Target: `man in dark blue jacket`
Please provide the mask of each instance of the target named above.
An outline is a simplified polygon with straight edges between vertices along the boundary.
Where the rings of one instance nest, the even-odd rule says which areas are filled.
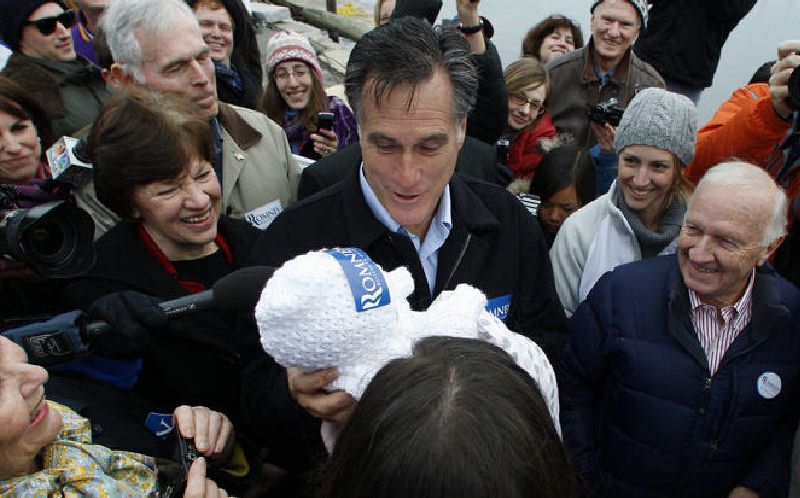
[[[678,254],[623,265],[602,277],[572,318],[572,336],[563,353],[560,383],[563,433],[580,469],[599,496],[620,498],[633,497],[781,497],[787,495],[792,434],[797,422],[795,405],[800,377],[800,292],[764,263],[785,234],[787,198],[762,169],[745,163],[725,163],[708,171],[692,197],[678,243]]]

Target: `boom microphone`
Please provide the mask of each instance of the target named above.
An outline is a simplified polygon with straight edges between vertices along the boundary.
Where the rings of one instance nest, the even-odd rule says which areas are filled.
[[[3,331],[2,335],[18,344],[26,351],[30,363],[45,366],[63,364],[89,354],[89,344],[94,341],[102,340],[103,336],[114,327],[103,321],[85,323],[84,314],[77,310],[54,317],[49,320]],[[264,287],[276,268],[268,266],[253,266],[234,271],[219,279],[210,290],[159,303],[159,306],[170,319],[188,315],[211,308],[236,312],[253,311]]]
[[[254,310],[263,289],[267,282],[276,269],[270,266],[251,266],[232,272],[221,278],[208,290],[159,303],[160,307],[169,320],[212,308],[222,311],[244,312]],[[87,324],[84,333],[84,338],[90,341],[102,335],[113,327],[105,321],[95,321]]]

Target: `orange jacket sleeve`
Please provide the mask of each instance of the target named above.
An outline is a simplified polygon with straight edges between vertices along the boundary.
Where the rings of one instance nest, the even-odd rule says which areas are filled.
[[[707,170],[723,161],[736,158],[764,167],[768,157],[781,141],[788,130],[790,124],[782,119],[773,111],[768,84],[757,83],[738,88],[727,101],[723,103],[711,120],[699,130],[695,155],[686,172],[687,179],[696,184]]]

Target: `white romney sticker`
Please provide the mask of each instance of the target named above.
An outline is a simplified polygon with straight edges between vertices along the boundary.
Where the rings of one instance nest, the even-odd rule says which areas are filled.
[[[256,228],[260,230],[265,230],[282,211],[282,209],[279,198],[273,201],[268,203],[245,214],[245,219]]]
[[[764,399],[773,399],[781,392],[781,379],[775,372],[763,372],[757,380],[757,391]]]

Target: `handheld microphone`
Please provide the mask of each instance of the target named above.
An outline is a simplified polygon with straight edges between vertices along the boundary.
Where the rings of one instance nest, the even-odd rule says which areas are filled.
[[[86,146],[85,140],[80,140],[67,136],[63,136],[54,143],[46,152],[47,161],[51,171],[52,178],[56,181],[74,186],[79,186],[88,183],[92,177],[92,165],[85,152]]]

